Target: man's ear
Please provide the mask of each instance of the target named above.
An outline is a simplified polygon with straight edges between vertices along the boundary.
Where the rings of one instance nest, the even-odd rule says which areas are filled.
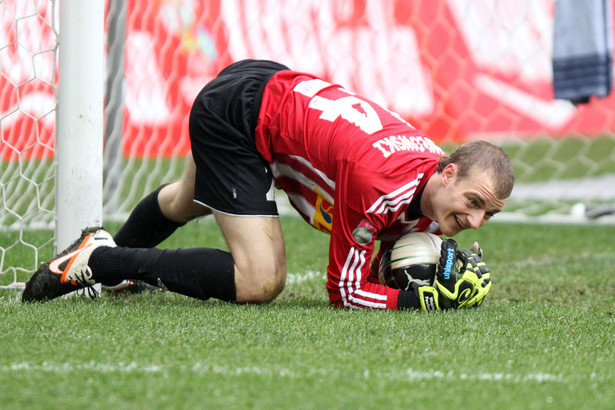
[[[443,186],[445,186],[455,181],[457,176],[458,168],[456,164],[454,163],[450,163],[443,169],[441,175],[441,179]]]

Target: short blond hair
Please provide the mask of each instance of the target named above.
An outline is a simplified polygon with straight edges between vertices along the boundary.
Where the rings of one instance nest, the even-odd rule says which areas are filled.
[[[437,172],[441,173],[447,165],[453,163],[457,165],[458,169],[458,177],[462,179],[468,176],[471,171],[474,167],[487,171],[491,171],[495,188],[495,195],[500,199],[505,199],[509,197],[512,191],[514,182],[514,171],[510,159],[505,151],[500,147],[490,142],[482,140],[478,140],[461,145],[451,154],[441,157],[437,168]]]

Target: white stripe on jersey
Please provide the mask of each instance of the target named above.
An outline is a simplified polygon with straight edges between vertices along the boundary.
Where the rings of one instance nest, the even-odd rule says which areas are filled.
[[[368,293],[361,290],[358,290],[355,295],[363,296],[369,298],[374,298],[377,296],[384,297],[384,303],[370,302],[372,301],[365,300],[355,297],[352,295],[349,296],[350,301],[356,305],[358,305],[375,309],[386,309],[386,299],[387,299],[386,295],[381,295],[372,293]],[[359,307],[357,306],[351,306],[354,307]]]
[[[383,294],[377,294],[369,292],[365,292],[364,290],[360,289],[356,291],[356,294],[363,296],[368,297],[372,299],[387,301],[387,295]]]
[[[341,272],[340,279],[338,285],[344,306],[349,307],[351,306],[347,299],[348,295],[352,293],[352,284],[347,277],[353,275],[352,270],[356,265],[358,258],[358,250],[352,247],[349,252]],[[348,294],[346,291],[346,287],[348,287]],[[350,272],[348,271],[350,266]]]
[[[416,192],[416,187],[406,193],[402,196],[399,197],[393,201],[385,201],[381,206],[376,213],[384,213],[388,211],[392,212],[396,212],[402,205],[407,204],[411,202],[414,196],[415,190]]]
[[[328,189],[322,187],[320,181],[315,181],[307,176],[303,173],[289,165],[285,163],[276,162],[270,164],[274,178],[278,178],[282,176],[292,179],[298,182],[312,190],[316,188],[320,194],[324,196],[327,201],[332,204],[334,203],[334,199],[327,193]],[[321,171],[317,169],[308,161],[301,157],[295,156],[290,156],[294,159],[301,163],[312,172],[316,174],[331,190],[335,191],[335,182],[331,180]]]
[[[416,188],[419,184],[424,174],[420,173],[416,179],[388,194],[383,195],[374,202],[366,212],[381,214],[390,211],[395,212],[403,205],[411,202],[413,198]]]
[[[290,158],[292,158],[301,163],[315,173],[334,191],[336,185],[334,181],[328,178],[326,174],[313,166],[313,164],[306,159],[302,157],[295,155],[289,155]]]
[[[360,289],[361,275],[361,271],[366,262],[365,257],[366,250],[360,251],[352,246],[349,252],[341,273],[340,280],[338,285],[344,306],[349,308],[356,307],[368,307],[380,309],[386,309],[387,296],[364,291]],[[370,301],[370,299],[384,301],[381,303]]]
[[[270,165],[274,178],[278,179],[282,177],[290,179],[318,195],[322,196],[330,204],[334,205],[334,199],[329,192],[335,190],[335,183],[327,177],[324,173],[317,169],[308,161],[300,156],[288,156],[301,165],[296,164],[290,165],[286,163],[276,161]],[[303,197],[299,189],[288,189],[285,191],[291,203],[299,212],[303,216],[309,218],[309,223],[314,227],[314,222],[315,208],[313,203]]]
[[[309,202],[302,196],[298,194],[287,192],[286,194],[290,202],[297,210],[303,217],[308,217],[310,225],[314,226],[314,221],[315,209],[313,205]]]

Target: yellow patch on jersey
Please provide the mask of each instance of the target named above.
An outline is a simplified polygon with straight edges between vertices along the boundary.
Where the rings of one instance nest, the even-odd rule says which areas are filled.
[[[317,195],[317,199],[315,205],[315,213],[313,219],[315,228],[330,235],[331,231],[334,206],[326,200],[324,196],[315,188],[314,189]]]

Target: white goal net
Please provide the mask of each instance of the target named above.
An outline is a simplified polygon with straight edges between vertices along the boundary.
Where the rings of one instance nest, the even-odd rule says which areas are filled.
[[[10,286],[18,282],[23,276],[35,270],[40,259],[41,252],[48,254],[53,247],[54,196],[54,140],[57,90],[56,86],[57,38],[58,34],[54,16],[55,4],[51,1],[0,1],[0,202],[0,285]]]
[[[484,137],[504,146],[512,158],[516,174],[516,185],[506,211],[494,220],[537,221],[564,223],[614,223],[609,214],[615,203],[615,97],[594,98],[579,107],[553,97],[552,67],[554,0],[442,0],[420,1],[368,0],[173,0],[156,2],[128,1],[108,2],[105,14],[106,44],[106,75],[104,181],[104,221],[122,221],[142,197],[162,183],[179,178],[188,146],[188,113],[196,93],[226,65],[244,58],[274,59],[296,70],[312,72],[377,101],[402,115],[448,150],[465,141]],[[9,286],[24,280],[53,249],[53,228],[55,207],[54,146],[58,69],[58,1],[28,0],[0,0],[0,196],[0,285]]]

